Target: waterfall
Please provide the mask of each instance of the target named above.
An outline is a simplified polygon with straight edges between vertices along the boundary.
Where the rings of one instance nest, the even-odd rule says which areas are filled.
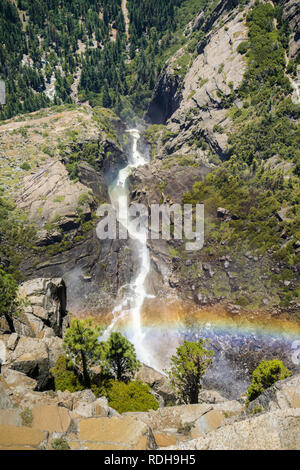
[[[112,206],[117,210],[119,223],[127,230],[130,238],[134,243],[134,247],[137,257],[138,268],[136,274],[133,278],[128,286],[122,286],[120,292],[124,292],[123,297],[119,304],[114,307],[113,314],[113,319],[105,333],[105,338],[115,328],[120,320],[126,318],[128,325],[127,337],[134,344],[138,359],[148,365],[152,364],[151,355],[145,344],[145,334],[143,330],[141,317],[143,304],[146,297],[152,297],[147,294],[146,285],[146,280],[147,276],[150,271],[150,257],[147,245],[147,235],[144,233],[133,228],[129,223],[127,215],[128,202],[129,191],[127,182],[132,170],[147,163],[147,158],[140,153],[137,146],[140,135],[138,129],[132,129],[128,131],[131,135],[133,139],[133,146],[127,166],[119,171],[117,178],[111,185],[109,189],[109,194]]]

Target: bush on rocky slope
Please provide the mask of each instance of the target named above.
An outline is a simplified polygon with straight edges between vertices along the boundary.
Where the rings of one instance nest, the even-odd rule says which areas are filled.
[[[150,410],[156,410],[160,407],[155,397],[150,392],[150,386],[140,381],[133,381],[126,383],[114,380],[109,380],[99,387],[92,387],[94,394],[99,397],[106,396],[109,406],[120,413],[131,412],[142,412]]]
[[[254,371],[252,377],[252,383],[248,389],[247,393],[248,397],[247,399],[248,403],[256,399],[260,395],[268,388],[272,386],[276,382],[287,378],[291,375],[291,371],[284,366],[283,362],[277,359],[269,361],[262,361],[259,365]]]

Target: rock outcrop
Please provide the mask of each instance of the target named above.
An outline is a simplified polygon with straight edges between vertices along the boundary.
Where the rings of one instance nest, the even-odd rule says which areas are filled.
[[[24,303],[21,314],[14,319],[14,329],[17,334],[25,336],[38,337],[38,338],[56,336],[62,337],[64,331],[68,324],[68,318],[66,308],[67,301],[66,288],[63,278],[37,278],[21,284],[19,290],[19,297]]]
[[[195,439],[184,441],[175,446],[169,447],[167,449],[194,450],[299,450],[300,441],[300,375],[296,375],[278,382],[266,390],[246,408],[242,408],[234,415],[230,415],[223,408],[226,403],[221,403],[216,407],[200,416],[194,423],[190,431],[190,436]]]
[[[13,384],[17,376],[13,376],[11,369],[21,373],[37,381],[34,388],[40,390],[52,388],[54,382],[49,369],[54,366],[59,356],[63,354],[62,339],[63,332],[68,325],[68,317],[66,309],[66,288],[63,279],[59,278],[45,279],[39,278],[22,283],[19,289],[20,311],[12,320],[8,334],[1,335],[1,345],[5,349],[4,353],[5,359],[4,364],[11,368],[3,374],[8,374]]]
[[[154,369],[143,364],[137,374],[136,379],[148,384],[151,388],[152,392],[159,402],[161,406],[167,406],[171,401],[173,404],[176,402],[176,398],[172,389],[169,381],[167,377]]]
[[[284,410],[290,408],[300,408],[300,375],[295,375],[290,378],[277,382],[271,387],[267,389],[256,399],[250,403],[246,411],[246,414],[250,414],[256,411],[265,412],[280,410]]]
[[[289,410],[280,410],[266,414],[225,426],[209,433],[204,437],[187,442],[182,443],[175,449],[184,450],[298,450],[300,446],[300,409],[291,409]],[[168,447],[170,451],[176,447]]]
[[[42,392],[33,391],[36,382],[23,374],[5,368],[0,380],[0,449],[53,449],[53,442],[57,439],[68,443],[69,449],[94,450],[112,449],[127,450],[140,450],[155,449],[157,445],[150,427],[142,421],[139,421],[128,416],[121,416],[109,407],[105,397],[98,398],[89,390],[74,393],[66,392]]]

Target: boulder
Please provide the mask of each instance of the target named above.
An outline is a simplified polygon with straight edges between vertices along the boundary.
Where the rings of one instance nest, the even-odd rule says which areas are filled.
[[[212,405],[206,404],[195,404],[191,405],[184,405],[161,408],[155,411],[151,410],[148,412],[128,412],[126,415],[133,417],[147,424],[152,430],[159,431],[163,431],[170,428],[180,429],[181,428],[191,424],[198,419],[198,418],[212,409]]]
[[[140,369],[137,374],[136,379],[148,384],[151,388],[158,400],[161,406],[165,406],[172,402],[176,402],[176,397],[170,383],[168,379],[165,375],[150,367],[144,364],[143,363]]]
[[[211,403],[209,404],[223,403],[229,400],[223,397],[220,393],[214,390],[203,390],[201,391],[200,391],[198,399],[199,399],[199,403]]]
[[[73,409],[75,409],[81,406],[83,406],[89,403],[89,404],[95,401],[96,400],[96,396],[94,394],[91,390],[82,390],[84,391],[79,391],[72,394],[73,404]]]
[[[212,410],[203,415],[195,421],[191,430],[191,437],[194,438],[200,437],[204,435],[209,432],[217,429],[223,425],[225,421],[225,417],[223,412],[216,410]]]
[[[9,337],[7,344],[7,348],[10,350],[14,351],[18,342],[19,338],[19,337],[17,333],[12,333]]]
[[[42,340],[42,339],[27,337],[21,337],[14,352],[11,355],[11,359],[10,368],[23,373],[37,381],[37,390],[43,390],[52,388],[53,382],[50,372],[50,368],[54,366],[59,355],[63,353],[62,342],[61,338],[49,338]]]
[[[5,317],[6,316],[1,316],[0,319],[0,334],[6,334],[11,332],[11,324],[10,319]]]
[[[9,425],[18,426],[22,426],[21,409],[9,408],[8,409],[0,410],[0,425],[6,424]]]
[[[176,445],[177,442],[176,435],[175,433],[171,433],[171,432],[166,431],[164,432],[155,432],[153,433],[155,441],[158,447],[167,447],[172,445]]]
[[[213,409],[221,412],[227,417],[232,417],[240,415],[244,410],[245,408],[244,404],[236,400],[231,400],[233,401],[226,401],[213,405]]]
[[[105,417],[101,418],[91,418],[80,421],[78,432],[78,437],[82,445],[91,450],[110,450],[114,449],[127,450],[140,450],[155,449],[156,447],[155,441],[151,429],[144,423],[127,416],[109,418]]]
[[[109,415],[109,408],[107,400],[105,397],[101,397],[90,403],[80,403],[77,407],[73,409],[72,416],[73,417],[80,417],[91,418],[96,416],[103,417],[108,417]]]
[[[0,450],[12,450],[41,449],[45,448],[47,440],[48,433],[37,429],[33,429],[26,427],[21,427],[12,425],[4,424],[0,424]]]
[[[71,424],[71,420],[69,412],[66,408],[57,406],[40,404],[42,405],[37,405],[32,408],[32,413],[33,419],[32,424],[32,428],[40,429],[45,431],[63,433],[67,432]]]
[[[37,382],[33,379],[20,372],[5,367],[1,375],[3,383],[4,383],[7,391],[13,398],[18,395],[22,397],[28,392],[34,390],[37,386]]]

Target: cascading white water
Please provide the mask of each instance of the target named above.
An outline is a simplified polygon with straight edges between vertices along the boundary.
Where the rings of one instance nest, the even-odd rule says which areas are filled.
[[[128,191],[127,180],[133,169],[146,164],[147,160],[138,150],[137,145],[140,135],[138,129],[132,129],[128,131],[131,135],[133,139],[132,151],[129,160],[128,165],[120,171],[116,179],[109,188],[109,194],[111,203],[116,210],[118,215],[118,221],[128,232],[130,239],[134,241],[134,246],[137,256],[138,269],[137,274],[132,280],[128,286],[123,286],[122,289],[125,293],[121,301],[113,310],[113,320],[106,331],[105,337],[115,328],[120,320],[126,318],[129,322],[127,335],[135,347],[139,360],[148,365],[153,365],[150,354],[144,342],[145,336],[143,330],[141,318],[144,301],[146,297],[151,297],[147,295],[146,286],[146,280],[147,276],[150,271],[150,257],[147,245],[147,235],[142,231],[138,231],[130,224],[127,216],[128,198]]]

